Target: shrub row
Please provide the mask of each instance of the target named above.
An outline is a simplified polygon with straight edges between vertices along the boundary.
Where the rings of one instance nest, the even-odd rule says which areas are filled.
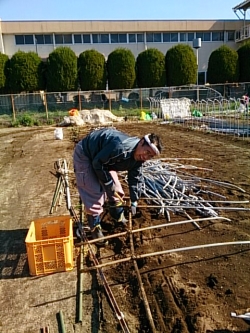
[[[135,58],[130,50],[123,48],[118,48],[110,53],[106,61],[104,55],[95,50],[88,50],[80,53],[78,58],[73,50],[68,47],[59,47],[49,54],[45,62],[34,52],[17,51],[10,59],[4,54],[0,54],[0,93],[18,93],[23,91],[30,92],[41,90],[52,92],[73,91],[79,89],[84,91],[93,90],[105,90],[107,82],[109,89],[130,89],[136,87],[143,88],[195,84],[197,77],[197,61],[193,50],[189,45],[178,44],[167,51],[165,55],[157,49],[151,48],[142,52]],[[211,53],[208,64],[207,77],[209,83],[244,82],[250,82],[250,42],[242,46],[236,51],[226,46],[222,46]]]

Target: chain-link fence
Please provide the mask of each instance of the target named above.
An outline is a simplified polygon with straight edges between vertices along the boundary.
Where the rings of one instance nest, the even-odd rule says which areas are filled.
[[[21,112],[44,112],[46,113],[58,111],[67,111],[73,108],[77,108],[78,110],[91,109],[104,109],[112,111],[113,110],[118,111],[123,109],[130,110],[146,108],[149,108],[150,104],[148,98],[150,95],[150,89],[134,89],[136,90],[113,91],[97,91],[87,92],[79,91],[47,93],[43,91],[32,93],[25,93],[6,95],[0,95],[0,113],[1,115],[5,114],[12,115],[14,119],[16,115]]]
[[[243,94],[250,93],[250,83],[244,83],[240,84],[233,84],[197,86],[193,85],[174,87],[149,88],[141,89],[119,90],[91,91],[82,91],[60,92],[49,93],[42,91],[34,93],[25,93],[4,95],[0,95],[0,115],[6,114],[15,116],[19,112],[42,112],[65,111],[75,108],[80,110],[87,109],[108,109],[111,111],[127,110],[142,109],[150,109],[155,101],[165,98],[180,98],[184,97],[194,101],[201,100],[229,98],[241,98]]]
[[[34,93],[25,93],[4,95],[0,95],[0,116],[7,115],[14,120],[20,115],[30,113],[41,115],[48,120],[59,112],[63,115],[68,115],[68,111],[74,108],[81,110],[103,109],[112,111],[115,115],[133,119],[150,120],[155,120],[165,122],[177,123],[180,125],[206,130],[210,130],[222,133],[229,133],[234,135],[246,137],[250,136],[249,123],[249,97],[247,102],[243,97],[244,95],[249,96],[250,88],[250,83],[214,85],[197,86],[193,85],[187,86],[154,88],[146,89],[87,91],[61,92],[49,93],[42,91]],[[188,108],[183,109],[183,105],[187,105],[186,100],[188,100]]]

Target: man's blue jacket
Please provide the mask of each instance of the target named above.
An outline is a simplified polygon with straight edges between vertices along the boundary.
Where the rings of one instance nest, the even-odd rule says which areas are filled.
[[[113,128],[103,128],[105,129],[94,130],[84,138],[81,141],[84,153],[90,160],[98,178],[103,184],[108,183],[112,181],[112,177],[109,171],[113,170],[116,171],[128,171],[128,182],[131,202],[138,201],[138,185],[140,181],[142,161],[137,161],[133,158],[133,154],[140,140],[139,138],[130,136]]]

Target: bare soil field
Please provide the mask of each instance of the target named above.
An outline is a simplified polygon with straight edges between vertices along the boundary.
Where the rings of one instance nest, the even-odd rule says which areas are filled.
[[[54,165],[55,161],[62,158],[70,162],[70,168],[72,172],[72,155],[75,142],[90,131],[88,126],[76,131],[69,127],[63,129],[64,140],[54,140],[54,127],[39,127],[37,128],[0,128],[0,135],[1,204],[0,235],[0,333],[32,333],[41,332],[41,328],[48,327],[50,333],[62,332],[58,314],[63,313],[65,332],[114,333],[122,331],[104,289],[99,275],[94,269],[83,274],[83,287],[82,322],[78,324],[77,291],[79,259],[77,246],[75,250],[75,266],[72,271],[40,276],[30,276],[25,245],[25,238],[32,220],[48,216],[56,184]],[[244,313],[250,308],[249,269],[250,244],[198,248],[187,251],[180,251],[148,257],[137,261],[143,287],[148,301],[149,311],[152,315],[153,323],[150,323],[132,259],[117,265],[104,267],[103,271],[120,309],[123,313],[130,332],[203,333],[250,333],[250,323],[239,318],[233,318],[230,313],[240,310]],[[177,126],[147,122],[134,123],[124,122],[113,126],[132,135],[142,136],[152,131],[161,136],[164,146],[162,158],[197,158],[187,163],[212,171],[200,171],[200,176],[236,185],[244,191],[236,188],[217,187],[217,192],[233,201],[250,200],[250,141],[229,136],[207,133],[185,129]],[[218,214],[231,220],[207,220],[199,223],[200,229],[190,223],[145,231],[134,236],[135,252],[140,254],[205,244],[231,242],[250,241],[250,211],[219,210]],[[111,239],[108,246],[97,253],[102,263],[131,255],[129,235]],[[143,208],[133,220],[133,228],[139,228],[157,224],[166,223],[166,218],[157,215],[153,209]],[[103,220],[103,228],[106,235],[118,232],[107,214]],[[70,175],[71,192],[74,203],[78,200],[74,185],[74,176],[73,171]],[[62,206],[52,215],[68,215],[66,204],[64,200]],[[171,222],[186,219],[171,214]],[[91,267],[92,263],[87,256],[84,263],[85,268]],[[247,202],[236,206],[250,208]]]

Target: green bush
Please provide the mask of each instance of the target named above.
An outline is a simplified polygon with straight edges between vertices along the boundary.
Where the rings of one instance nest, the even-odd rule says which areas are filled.
[[[26,113],[26,114],[21,115],[17,117],[15,121],[12,121],[11,125],[14,127],[25,126],[25,127],[29,127],[34,125],[34,120],[32,116]]]
[[[135,70],[135,58],[133,54],[130,50],[123,48],[118,48],[109,54],[107,62],[108,83],[110,89],[130,89],[134,87],[136,77]]]
[[[47,62],[46,76],[47,82],[47,91],[54,92],[60,92],[73,91],[77,89],[78,84],[77,61],[77,57],[73,50],[68,47],[57,47],[54,51],[50,53]]]
[[[17,51],[12,57],[9,62],[8,74],[7,79],[7,86],[10,87],[10,92],[17,93],[25,91],[36,91],[42,89],[42,61],[40,57],[34,52],[29,52]]]
[[[193,50],[189,45],[180,44],[175,46],[168,50],[165,56],[166,77],[167,85],[170,86],[179,86],[184,85],[195,84],[197,79],[197,60]]]
[[[88,50],[83,52],[79,55],[78,62],[79,83],[80,83],[81,90],[85,91],[94,90],[104,90],[106,87],[106,66],[105,59],[104,55],[99,52],[95,50]]]
[[[27,114],[22,115],[19,119],[18,118],[20,125],[25,126],[32,126],[34,125],[34,121],[31,115]]]
[[[223,45],[216,50],[212,52],[209,58],[207,73],[207,81],[211,84],[231,82],[238,82],[239,74],[238,53],[234,50],[225,45]]]
[[[6,87],[6,72],[7,68],[6,68],[9,59],[7,55],[3,54],[0,51],[0,92],[4,92],[4,91]]]
[[[238,49],[239,65],[239,81],[242,82],[250,82],[250,42],[246,42],[245,44]]]
[[[138,87],[142,88],[153,87],[164,87],[166,82],[165,77],[165,61],[163,53],[157,49],[153,48],[149,49],[144,51],[139,54],[136,60],[136,67],[137,83]]]

